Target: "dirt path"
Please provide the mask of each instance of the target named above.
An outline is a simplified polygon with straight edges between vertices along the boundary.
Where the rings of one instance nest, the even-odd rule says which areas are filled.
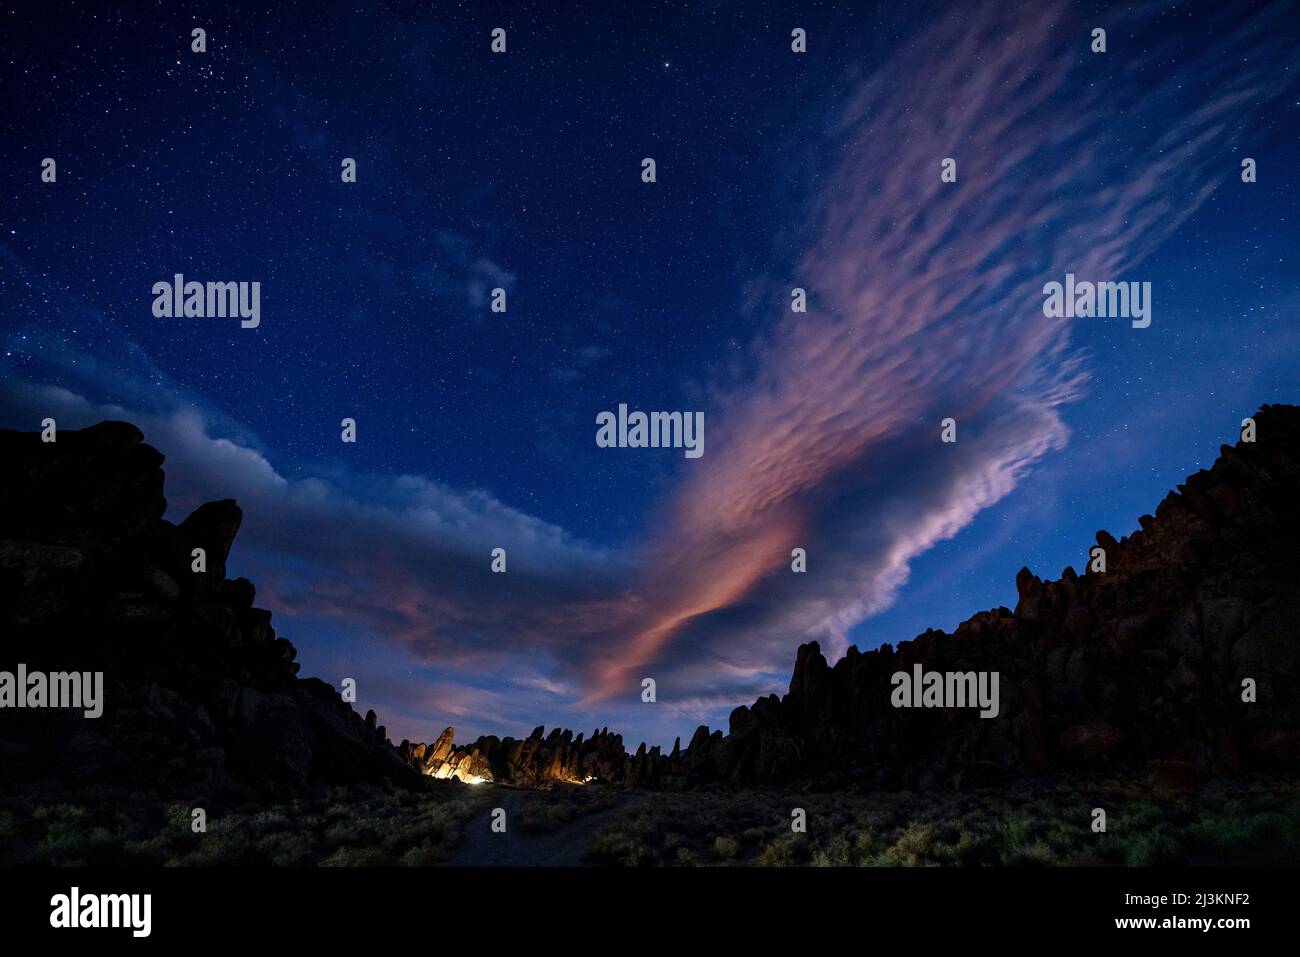
[[[507,827],[506,833],[494,833],[491,828],[492,809],[472,819],[463,827],[461,841],[454,854],[439,866],[458,867],[501,866],[587,866],[584,856],[597,830],[609,820],[625,810],[624,804],[579,817],[555,830],[542,833],[526,831],[517,826],[520,811],[531,802],[546,801],[546,794],[522,789],[496,788],[496,799],[491,803],[492,808],[505,808]]]

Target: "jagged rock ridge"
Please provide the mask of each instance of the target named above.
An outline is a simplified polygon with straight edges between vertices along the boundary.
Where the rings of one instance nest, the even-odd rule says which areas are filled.
[[[632,786],[657,784],[664,764],[658,745],[647,750],[644,742],[634,756],[625,752],[621,735],[611,734],[607,727],[596,731],[589,737],[555,727],[548,736],[543,727],[538,725],[526,739],[486,736],[465,747],[454,746],[454,728],[448,727],[433,744],[414,744],[404,740],[399,748],[404,758],[423,774],[436,778],[453,778],[470,783],[495,782],[535,787],[557,782],[580,784],[595,782],[614,783]],[[676,746],[670,758],[676,759],[679,750]]]
[[[41,443],[39,435],[0,429],[0,670],[22,663],[30,670],[104,672],[104,715],[89,720],[79,711],[5,710],[0,728],[0,763],[10,784],[47,778],[89,783],[99,780],[163,787],[176,783],[252,784],[276,787],[383,780],[418,782],[370,712],[363,720],[329,685],[316,679],[300,679],[293,644],[275,634],[269,611],[254,607],[255,589],[246,579],[226,579],[226,561],[243,516],[234,500],[204,503],[178,526],[165,520],[163,455],[145,443],[139,430],[126,423],[107,422],[82,430],[60,430],[55,443]],[[192,571],[192,549],[206,551],[206,572]]]
[[[434,746],[403,744],[403,755],[426,774],[478,777],[519,784],[580,779],[598,766],[601,781],[686,787],[712,780],[740,785],[795,778],[852,779],[883,786],[990,783],[1014,774],[1107,766],[1150,772],[1161,782],[1186,782],[1201,773],[1300,767],[1300,539],[1300,407],[1273,405],[1256,413],[1257,441],[1222,447],[1215,465],[1194,475],[1139,521],[1140,530],[1120,540],[1103,531],[1095,537],[1106,553],[1106,573],[1064,571],[1059,580],[1045,582],[1025,568],[1017,575],[1018,607],[980,612],[948,633],[932,629],[910,641],[863,653],[854,647],[832,668],[815,642],[799,647],[788,694],[768,696],[732,712],[727,733],[701,726],[683,751],[622,753],[620,740],[603,736],[598,746],[557,730],[543,740],[540,728],[525,742],[487,738],[456,749],[449,728]],[[997,718],[980,718],[973,709],[894,709],[890,676],[920,664],[925,671],[999,672],[1000,704]],[[1242,701],[1243,679],[1256,682],[1256,702]]]
[[[589,737],[539,728],[523,740],[490,736],[457,748],[451,728],[433,745],[390,746],[372,711],[363,721],[325,682],[298,678],[293,645],[276,635],[249,582],[225,579],[225,563],[243,515],[233,501],[207,503],[178,526],[164,520],[162,455],[124,422],[59,433],[57,445],[41,443],[37,433],[0,432],[0,615],[6,668],[23,661],[29,669],[105,671],[109,706],[97,721],[65,712],[8,712],[0,729],[0,758],[11,783],[52,775],[84,781],[104,777],[161,785],[172,779],[249,780],[280,784],[416,778],[414,774],[535,786],[560,781],[680,788],[714,781],[736,785],[801,778],[828,785],[849,779],[883,786],[989,782],[1025,772],[1106,766],[1148,769],[1169,780],[1185,780],[1200,772],[1300,767],[1300,697],[1292,692],[1300,673],[1300,408],[1266,405],[1256,416],[1258,442],[1223,448],[1214,466],[1193,476],[1121,541],[1099,531],[1108,570],[1044,581],[1022,568],[1017,607],[978,613],[950,634],[932,630],[895,648],[850,652],[831,668],[815,642],[800,646],[788,694],[768,696],[731,713],[728,732],[700,727],[685,748],[623,750],[622,738],[603,729]],[[999,716],[983,720],[970,710],[892,708],[890,676],[919,664],[927,671],[999,672]],[[189,567],[193,547],[207,550],[206,573]],[[1240,700],[1246,677],[1258,685],[1254,704]]]

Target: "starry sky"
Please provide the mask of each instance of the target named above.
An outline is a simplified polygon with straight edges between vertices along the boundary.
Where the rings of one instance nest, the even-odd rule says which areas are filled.
[[[1126,535],[1182,477],[1208,464],[1261,402],[1299,401],[1300,21],[1295,3],[685,4],[492,3],[253,5],[4,4],[0,18],[0,426],[35,430],[47,414],[67,428],[125,417],[167,456],[169,517],[178,522],[201,501],[234,496],[246,512],[229,573],[250,577],[308,673],[336,684],[350,676],[394,739],[527,733],[536,724],[610,728],[663,746],[762,694],[784,691],[797,644],[815,637],[832,659],[1015,602],[1014,575],[1023,564],[1047,578],[1083,564],[1097,529]],[[261,326],[242,330],[237,318],[155,318],[151,287],[178,272],[193,280],[261,282]],[[1081,279],[1151,282],[1153,322],[1043,316],[1042,285],[1071,271]],[[618,407],[705,412],[705,452],[597,447],[595,416]],[[957,419],[958,442],[939,442],[941,418]],[[808,289],[808,313],[790,311],[792,287]],[[357,443],[340,442],[342,418],[357,420]],[[940,182],[943,158],[957,159],[957,183]],[[807,30],[807,54],[790,51],[793,28]],[[1241,182],[1242,158],[1257,160],[1258,182]],[[794,547],[807,549],[807,573],[790,571]],[[41,182],[42,158],[57,160],[57,182]],[[492,289],[506,289],[507,312],[489,310]],[[357,182],[341,182],[342,158],[356,159]],[[496,547],[509,555],[505,575],[489,570]],[[657,182],[641,181],[642,158],[656,159]],[[494,27],[506,29],[506,53],[489,49]],[[642,678],[656,679],[657,701],[641,701]],[[1095,27],[1107,29],[1106,53],[1090,50]],[[191,51],[193,28],[206,30],[207,52]]]

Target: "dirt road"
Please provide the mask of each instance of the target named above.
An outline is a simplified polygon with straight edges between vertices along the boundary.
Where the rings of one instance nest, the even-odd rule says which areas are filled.
[[[492,809],[469,821],[463,829],[460,843],[453,856],[439,866],[460,867],[505,866],[585,866],[585,855],[597,830],[624,809],[622,805],[579,817],[555,830],[541,833],[524,830],[517,825],[520,813],[529,803],[547,801],[546,793],[528,790],[497,787],[492,807],[506,810],[506,833],[492,832]]]

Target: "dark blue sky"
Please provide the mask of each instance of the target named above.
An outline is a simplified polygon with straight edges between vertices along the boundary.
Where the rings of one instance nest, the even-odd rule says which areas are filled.
[[[1157,4],[1144,14],[1097,4],[930,6],[730,3],[656,6],[315,4],[313,15],[209,5],[121,13],[63,4],[5,8],[0,158],[0,425],[33,428],[49,413],[65,426],[129,417],[167,456],[174,519],[205,498],[236,496],[247,511],[232,568],[250,577],[309,672],[333,682],[350,675],[396,736],[525,732],[537,723],[614,727],[661,744],[785,684],[796,644],[814,636],[830,651],[902,640],[1014,599],[1019,566],[1049,577],[1082,562],[1096,529],[1125,534],[1184,475],[1208,464],[1260,402],[1298,400],[1300,24],[1294,4]],[[594,416],[623,402],[635,408],[704,411],[707,452],[695,463],[670,450],[597,448]],[[1141,331],[1120,319],[1046,320],[1039,290],[1070,269],[1084,278],[1151,282],[1154,321]],[[260,281],[262,322],[154,317],[150,287],[180,271],[187,279]],[[488,572],[488,552],[501,545],[511,556],[505,577]],[[943,415],[959,418],[957,446],[937,442]],[[808,316],[788,312],[793,285],[809,288]],[[808,548],[808,575],[789,573],[791,547]],[[657,678],[659,703],[640,704],[640,677]],[[944,156],[958,158],[958,183],[938,182]],[[341,417],[358,420],[359,442],[339,442]],[[490,313],[487,293],[507,289],[508,313]],[[1239,181],[1243,156],[1258,160],[1259,182]],[[789,51],[794,26],[808,30],[808,54]],[[1106,54],[1088,50],[1095,26],[1109,30]],[[357,183],[340,182],[341,158],[357,159]],[[58,160],[57,183],[39,181],[44,156]],[[507,53],[488,50],[495,26],[507,29]],[[639,181],[645,156],[658,162],[658,183]],[[189,50],[193,27],[207,30],[207,53]]]

